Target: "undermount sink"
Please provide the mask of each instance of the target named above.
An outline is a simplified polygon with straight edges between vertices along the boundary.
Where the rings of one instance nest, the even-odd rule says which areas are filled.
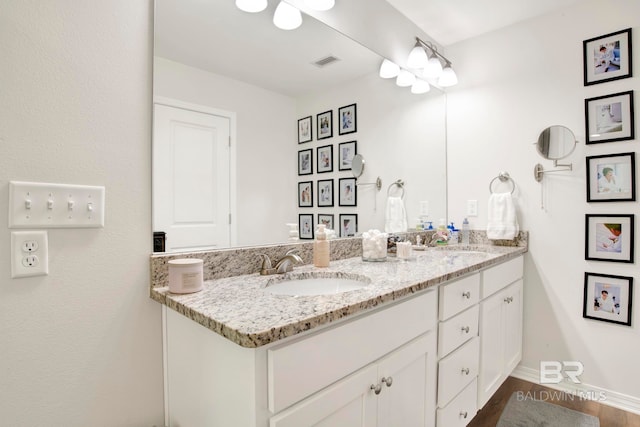
[[[369,285],[372,281],[368,277],[354,274],[324,272],[320,273],[310,273],[288,274],[282,277],[277,277],[269,280],[264,288],[266,292],[277,295],[302,296],[332,295],[360,289]]]

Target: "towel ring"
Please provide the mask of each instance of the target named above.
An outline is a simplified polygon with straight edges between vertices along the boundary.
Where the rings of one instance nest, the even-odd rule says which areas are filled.
[[[398,180],[392,183],[388,188],[387,194],[388,198],[390,196],[390,192],[392,188],[392,187],[396,186],[401,189],[402,193],[401,192],[400,198],[403,199],[404,195],[404,183],[402,180],[398,179]]]
[[[503,183],[507,182],[508,181],[511,183],[512,187],[511,194],[513,194],[515,190],[515,183],[511,177],[510,176],[508,172],[504,171],[498,174],[498,176],[494,177],[490,183],[489,185],[490,193],[494,194],[493,193],[492,187],[495,181],[498,180]]]

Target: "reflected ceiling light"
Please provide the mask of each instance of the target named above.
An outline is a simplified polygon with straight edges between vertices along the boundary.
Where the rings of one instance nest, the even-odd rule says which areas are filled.
[[[324,11],[329,10],[334,7],[335,3],[335,0],[305,0],[306,5],[311,8],[318,11]]]
[[[438,78],[442,74],[443,70],[442,64],[433,50],[428,61],[424,68],[423,75],[427,78]]]
[[[400,69],[398,65],[387,59],[384,59],[380,67],[379,74],[380,78],[386,78],[384,79],[397,77],[400,71]]]
[[[407,62],[407,66],[414,69],[423,68],[427,65],[428,58],[425,50],[416,38],[416,43],[414,47],[411,51],[408,57]]]
[[[299,10],[293,6],[281,0],[275,11],[273,19],[273,23],[279,28],[285,30],[291,30],[299,27],[302,23],[302,18],[301,14]]]
[[[236,0],[235,2],[236,6],[241,10],[246,12],[255,13],[263,11],[267,6],[267,0]]]
[[[421,94],[426,93],[430,91],[430,86],[428,82],[424,80],[417,78],[414,83],[411,87],[411,93],[416,94]]]
[[[458,83],[457,75],[452,68],[450,63],[448,60],[438,81],[438,85],[444,87],[449,87],[454,85]]]
[[[416,78],[414,74],[406,70],[402,69],[399,73],[396,79],[396,84],[401,87],[406,87],[411,86],[415,83]]]

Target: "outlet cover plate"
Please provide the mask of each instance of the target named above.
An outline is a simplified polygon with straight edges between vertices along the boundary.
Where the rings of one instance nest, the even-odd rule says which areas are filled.
[[[41,230],[36,231],[11,231],[11,278],[18,278],[35,276],[48,275],[48,236],[47,231]]]

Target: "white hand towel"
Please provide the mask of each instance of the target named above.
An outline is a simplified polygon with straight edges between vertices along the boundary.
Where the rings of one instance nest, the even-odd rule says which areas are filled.
[[[489,199],[488,211],[487,237],[492,240],[511,240],[515,238],[519,231],[519,226],[517,221],[516,212],[511,193],[492,193]]]
[[[385,218],[385,232],[403,232],[407,231],[407,224],[406,213],[403,201],[400,197],[388,197]]]

